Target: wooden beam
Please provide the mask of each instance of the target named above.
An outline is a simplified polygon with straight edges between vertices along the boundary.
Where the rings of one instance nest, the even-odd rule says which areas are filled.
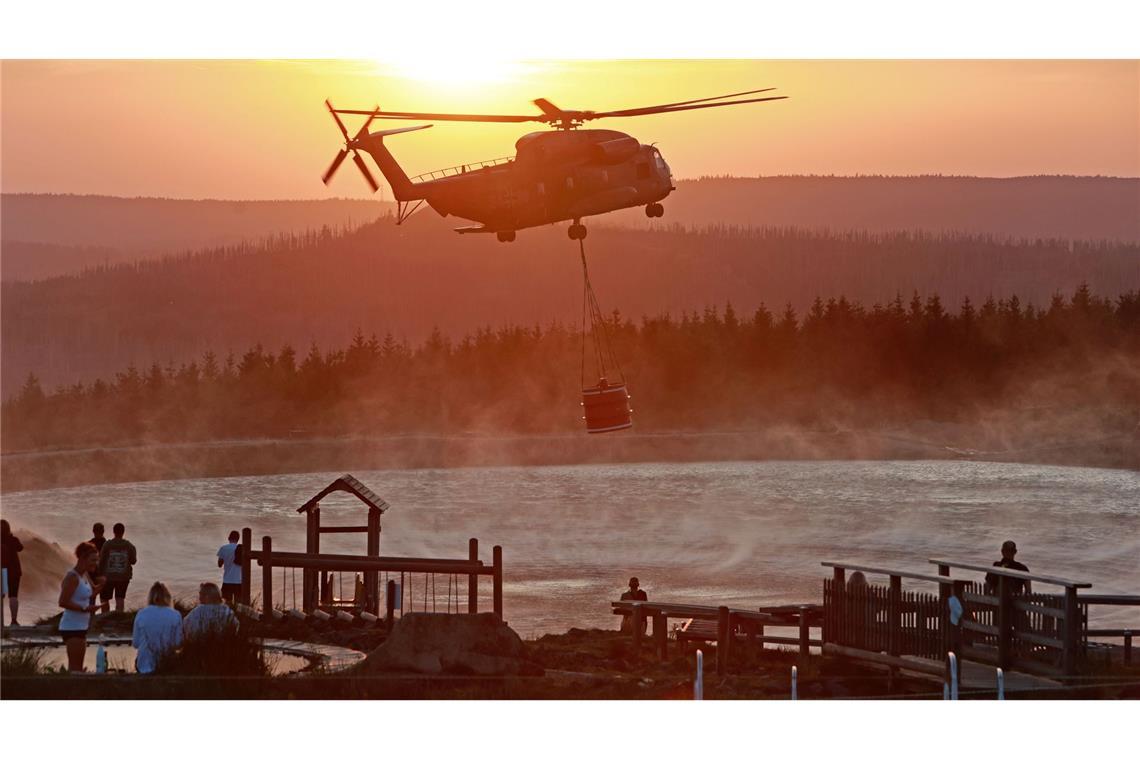
[[[995,566],[975,563],[956,562],[944,559],[928,559],[929,563],[947,567],[985,573],[1017,579],[1042,582],[1046,584],[1063,586],[1069,588],[1089,588],[1093,585],[1088,582],[1072,580],[1012,570]]]
[[[468,614],[477,614],[478,610],[478,573],[468,573]],[[473,563],[478,562],[478,540],[475,538],[469,538],[469,562]]]
[[[251,604],[251,576],[252,562],[251,553],[253,549],[252,544],[252,529],[246,526],[242,531],[241,543],[242,549],[242,559],[241,566],[242,576],[241,587],[239,595],[241,604],[248,606]]]
[[[896,668],[900,670],[922,673],[942,677],[946,667],[941,663],[893,656],[834,644],[827,643],[822,646],[824,654],[847,657]]]
[[[330,526],[319,528],[319,533],[324,534],[347,533],[366,533],[370,530],[368,526]]]
[[[718,610],[718,618],[716,664],[716,673],[721,676],[727,671],[730,645],[732,637],[731,624],[731,610],[726,606],[720,606]]]
[[[948,578],[941,576],[883,568],[879,567],[829,561],[825,561],[820,564],[826,567],[830,567],[836,570],[851,570],[889,577],[894,576],[915,580],[927,581],[941,585],[951,583]]]
[[[1079,650],[1081,643],[1081,625],[1080,612],[1076,587],[1066,587],[1063,627],[1064,640],[1063,644],[1062,669],[1065,675],[1075,675],[1079,664]]]
[[[499,545],[494,545],[492,552],[492,564],[493,574],[492,578],[493,588],[493,612],[499,621],[503,621],[503,595],[502,591],[503,573],[503,566],[502,547]]]
[[[272,557],[272,540],[270,536],[263,536],[262,541],[262,579],[263,583],[262,602],[263,615],[269,616],[274,608],[273,601],[273,596],[272,573],[273,568]]]

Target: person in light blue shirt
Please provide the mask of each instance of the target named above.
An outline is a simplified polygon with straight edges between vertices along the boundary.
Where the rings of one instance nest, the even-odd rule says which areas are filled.
[[[132,643],[137,650],[136,663],[136,672],[144,674],[154,673],[162,657],[175,650],[182,645],[183,623],[181,615],[172,608],[172,596],[168,588],[162,582],[156,582],[151,588],[148,595],[148,605],[136,614],[133,630]]]

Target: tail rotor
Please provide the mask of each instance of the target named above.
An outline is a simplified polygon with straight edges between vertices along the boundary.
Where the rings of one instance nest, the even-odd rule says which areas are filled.
[[[331,164],[322,177],[322,181],[327,185],[351,152],[353,160],[373,192],[379,191],[379,185],[356,148],[354,144],[361,138],[368,134],[368,128],[380,110],[378,106],[370,115],[355,137],[350,137],[348,131],[330,102],[326,99],[326,105],[344,138],[345,142],[345,147],[339,151]]]

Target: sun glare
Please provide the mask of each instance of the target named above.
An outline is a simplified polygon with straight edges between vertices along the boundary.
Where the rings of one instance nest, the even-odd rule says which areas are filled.
[[[385,72],[401,78],[412,80],[439,87],[456,88],[506,83],[516,78],[521,70],[521,64],[514,61],[467,57],[461,55],[447,56],[434,55],[420,59],[393,61],[376,61],[378,68]]]

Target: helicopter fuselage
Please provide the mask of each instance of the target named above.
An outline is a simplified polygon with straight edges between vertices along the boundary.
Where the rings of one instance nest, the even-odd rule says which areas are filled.
[[[670,168],[656,147],[642,144],[632,136],[615,130],[585,129],[530,133],[517,140],[515,158],[456,167],[410,179],[389,176],[394,161],[381,140],[365,141],[362,147],[374,156],[393,186],[398,202],[424,201],[443,216],[452,215],[477,222],[481,226],[460,228],[458,232],[493,232],[512,236],[517,230],[595,215],[630,207],[646,206],[650,213],[674,188]]]

